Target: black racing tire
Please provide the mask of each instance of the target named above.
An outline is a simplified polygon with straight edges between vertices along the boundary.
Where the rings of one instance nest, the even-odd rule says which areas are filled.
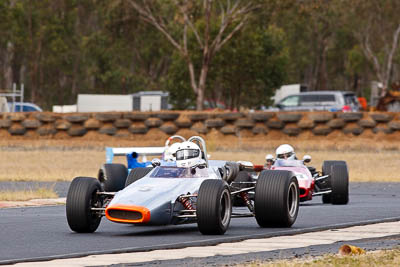
[[[125,165],[121,164],[113,163],[106,163],[108,164],[103,164],[98,173],[98,179],[104,191],[109,192],[116,192],[122,190],[125,186],[126,180],[128,175],[128,171]]]
[[[233,187],[240,189],[248,187],[253,186],[252,184],[235,184],[235,182],[239,183],[242,182],[252,182],[252,179],[250,173],[245,171],[240,171],[231,185]],[[236,206],[246,206],[245,202],[244,202],[243,198],[238,195],[235,195],[233,198],[233,205]]]
[[[198,194],[196,206],[197,222],[200,232],[205,235],[221,235],[225,233],[229,226],[232,212],[232,203],[229,186],[225,181],[217,179],[210,179],[204,181],[201,185]]]
[[[254,203],[255,207],[255,214],[256,220],[260,227],[291,227],[296,220],[299,208],[299,187],[297,179],[292,172],[283,170],[264,170],[259,175],[255,189],[255,199]]]
[[[322,201],[324,204],[328,204],[331,203],[331,194],[325,194],[323,195],[322,196]]]
[[[125,187],[142,178],[150,172],[153,168],[147,167],[138,167],[131,170],[127,178],[125,183]]]
[[[330,161],[324,161],[322,167],[322,174],[325,175],[329,175],[331,176],[327,179],[327,183],[326,185],[327,189],[331,189],[332,191],[332,166],[337,165],[345,165],[347,170],[347,165],[345,161],[338,161],[332,160]],[[335,204],[333,203],[332,202],[332,193],[328,194],[326,194],[322,195],[322,201],[324,204],[328,204],[330,203]],[[348,178],[348,173],[347,176]],[[337,185],[336,188],[337,190]]]
[[[80,233],[93,233],[98,227],[102,217],[91,210],[92,207],[101,207],[102,201],[97,192],[101,191],[101,185],[97,179],[88,177],[76,177],[71,183],[68,192],[66,202],[66,215],[68,224],[71,230]]]
[[[227,173],[226,180],[229,185],[232,181],[234,181],[239,172],[239,165],[235,162],[226,162],[225,167],[227,169]]]
[[[348,172],[347,165],[343,164],[339,164],[337,165],[333,165],[332,167],[331,178],[332,188],[331,199],[331,203],[335,205],[343,205],[348,204],[349,200],[349,177]]]

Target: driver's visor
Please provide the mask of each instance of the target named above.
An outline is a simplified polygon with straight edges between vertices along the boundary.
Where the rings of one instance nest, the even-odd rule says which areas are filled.
[[[286,152],[288,153],[279,154],[278,153],[277,158],[282,159],[286,159],[290,157],[293,153],[294,152]]]
[[[181,149],[183,150],[178,150],[176,153],[176,160],[183,160],[188,159],[195,158],[199,156],[200,152],[198,149]]]

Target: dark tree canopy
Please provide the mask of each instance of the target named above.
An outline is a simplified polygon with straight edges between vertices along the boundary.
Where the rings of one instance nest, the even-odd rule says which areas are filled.
[[[270,96],[283,84],[302,83],[312,90],[353,90],[360,96],[368,97],[372,81],[378,81],[385,87],[400,79],[400,41],[399,2],[390,0],[350,1],[334,0],[330,1],[322,0],[307,1],[293,0],[168,0],[164,1],[150,0],[43,0],[39,1],[17,0],[2,0],[0,6],[0,89],[10,89],[13,83],[24,84],[26,90],[25,99],[50,110],[52,105],[75,104],[79,93],[128,94],[145,90],[161,90],[170,92],[170,103],[177,109],[200,108],[207,102],[209,107],[224,106],[229,109],[256,108],[270,105]]]

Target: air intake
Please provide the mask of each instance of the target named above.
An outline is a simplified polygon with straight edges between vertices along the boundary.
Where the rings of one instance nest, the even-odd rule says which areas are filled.
[[[150,221],[150,211],[146,208],[141,206],[121,205],[113,205],[106,208],[105,213],[106,217],[110,220],[115,222],[126,223],[146,223]]]
[[[108,211],[108,215],[113,218],[121,220],[133,221],[140,220],[143,218],[142,213],[141,213],[137,211],[122,210],[114,209],[109,209]]]

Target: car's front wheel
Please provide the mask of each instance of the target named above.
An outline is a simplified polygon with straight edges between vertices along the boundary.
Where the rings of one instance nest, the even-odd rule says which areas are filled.
[[[101,187],[99,182],[97,179],[88,177],[77,177],[72,181],[68,191],[66,202],[66,214],[69,227],[74,231],[80,233],[90,233],[96,231],[101,221],[101,215],[92,210],[92,208],[100,208],[102,205],[102,201],[97,192],[101,191]]]
[[[232,210],[232,202],[229,187],[225,181],[216,179],[212,179],[206,180],[201,184],[198,194],[196,211],[198,228],[202,234],[224,234],[229,227]]]

